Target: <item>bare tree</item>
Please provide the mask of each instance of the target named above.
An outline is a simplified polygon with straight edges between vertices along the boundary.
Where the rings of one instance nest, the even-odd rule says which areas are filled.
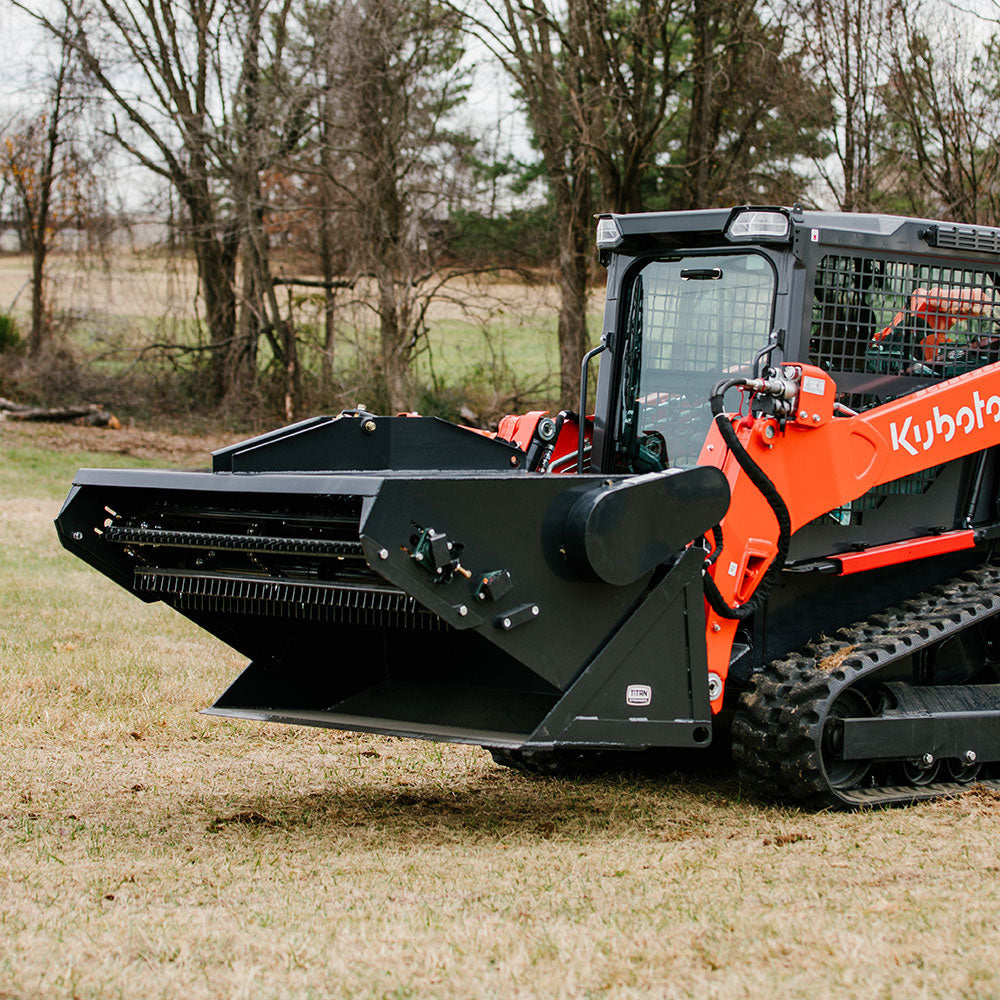
[[[425,344],[428,307],[456,272],[442,268],[445,241],[444,221],[461,193],[464,173],[462,159],[472,140],[455,128],[451,115],[466,88],[466,72],[460,64],[462,52],[461,20],[455,12],[434,0],[352,0],[322,9],[323,24],[312,35],[329,39],[322,104],[321,143],[314,156],[327,250],[327,268],[332,271],[329,241],[335,231],[352,275],[369,275],[374,283],[372,303],[379,329],[379,352],[374,366],[380,405],[394,411],[411,407],[411,364]]]
[[[231,381],[237,374],[251,384],[256,374],[256,350],[259,333],[266,334],[282,374],[284,414],[289,421],[298,415],[301,393],[301,375],[293,317],[282,315],[273,280],[266,220],[270,209],[262,177],[292,153],[312,124],[311,107],[316,90],[303,82],[312,72],[312,55],[292,71],[285,56],[289,35],[290,0],[282,0],[274,11],[266,0],[243,0],[243,19],[228,27],[234,32],[231,43],[240,52],[239,72],[233,87],[233,105],[219,145],[220,173],[232,193],[241,230],[241,264],[243,292],[238,330],[228,355]],[[231,384],[230,392],[250,387]],[[269,34],[270,46],[265,46],[264,33]]]
[[[603,211],[637,212],[644,211],[644,182],[653,167],[653,159],[665,131],[683,107],[681,88],[688,67],[684,53],[691,5],[687,0],[641,0],[633,5],[609,4],[601,0],[573,0],[568,7],[566,26],[560,37],[561,50],[575,66],[580,91],[567,94],[573,119],[596,171],[599,184],[596,200]]]
[[[586,321],[589,268],[592,254],[592,222],[593,200],[591,155],[579,124],[587,100],[582,96],[583,82],[579,65],[563,65],[562,31],[542,0],[521,4],[508,0],[492,7],[502,26],[492,37],[495,48],[518,87],[543,163],[553,202],[558,242],[558,281],[560,293],[558,332],[561,395],[565,403],[578,398],[580,360],[588,346]],[[568,90],[578,101],[577,119],[573,117]]]
[[[984,45],[974,37],[973,24],[955,17],[945,28],[933,22],[925,5],[898,0],[897,17],[899,26],[894,47],[891,76],[886,98],[892,124],[886,145],[886,159],[897,166],[894,174],[901,198],[906,198],[908,209],[916,214],[995,224],[1000,220],[1000,116],[995,105],[999,78],[995,67],[1000,41],[995,33]]]
[[[677,161],[683,168],[683,181],[670,201],[672,207],[690,209],[736,201],[781,202],[796,200],[805,180],[795,164],[820,152],[819,132],[830,121],[829,102],[802,70],[802,54],[790,41],[787,23],[771,14],[759,0],[693,0],[690,15],[690,59],[686,75],[691,100],[678,120],[687,122]]]
[[[29,354],[35,356],[42,352],[52,335],[47,295],[46,264],[57,230],[75,219],[73,190],[76,180],[72,168],[72,150],[68,147],[66,134],[70,112],[69,80],[71,68],[71,55],[68,45],[62,44],[49,84],[47,98],[41,115],[21,116],[5,129],[0,154],[0,171],[13,196],[22,244],[31,255],[31,325],[27,343]]]
[[[596,0],[569,0],[562,11],[542,0],[487,0],[488,17],[473,18],[474,28],[514,79],[540,155],[553,204],[558,240],[558,281],[560,292],[559,333],[561,397],[569,403],[578,397],[580,360],[589,345],[586,321],[588,284],[593,253],[593,212],[598,203],[607,210],[639,210],[642,206],[642,178],[648,171],[664,125],[677,106],[676,44],[686,5],[667,2],[607,3]]]
[[[831,172],[825,160],[815,160],[820,176],[844,211],[870,211],[879,198],[880,170],[884,163],[879,156],[879,144],[886,127],[883,95],[891,63],[892,18],[890,8],[894,0],[804,0],[797,7],[813,71],[823,83],[833,104],[836,117],[831,139],[837,169]]]
[[[70,49],[108,104],[108,132],[127,154],[172,185],[187,213],[190,245],[196,260],[208,334],[214,398],[239,397],[256,379],[256,337],[262,332],[271,332],[279,349],[286,342],[273,295],[260,228],[264,209],[258,183],[262,171],[296,142],[306,122],[304,107],[310,97],[292,87],[282,65],[290,0],[241,0],[233,4],[202,0],[62,0],[64,21],[58,23],[39,10],[21,6]],[[243,310],[239,323],[236,267],[243,248]]]

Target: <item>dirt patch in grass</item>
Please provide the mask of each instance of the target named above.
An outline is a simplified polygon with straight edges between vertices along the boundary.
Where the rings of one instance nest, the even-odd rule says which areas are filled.
[[[211,452],[248,436],[222,433],[215,435],[186,435],[126,426],[114,430],[69,424],[23,422],[8,420],[0,423],[0,440],[7,444],[32,447],[61,452],[85,452],[121,456],[142,460],[154,461],[175,467],[208,467],[211,463]]]

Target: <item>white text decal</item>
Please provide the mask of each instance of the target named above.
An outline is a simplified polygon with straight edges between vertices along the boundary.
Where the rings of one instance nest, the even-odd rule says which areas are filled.
[[[977,391],[973,391],[972,406],[963,406],[953,415],[941,412],[938,406],[933,407],[932,417],[922,422],[914,423],[913,416],[907,416],[900,426],[894,421],[890,422],[891,447],[894,451],[903,450],[914,456],[918,454],[916,445],[920,445],[923,451],[928,451],[937,437],[943,437],[945,442],[952,440],[958,430],[968,435],[975,429],[984,429],[984,415],[990,415],[995,423],[1000,423],[1000,395],[991,395],[985,402]]]

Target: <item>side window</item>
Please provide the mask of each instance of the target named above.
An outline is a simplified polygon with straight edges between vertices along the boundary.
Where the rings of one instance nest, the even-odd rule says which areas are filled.
[[[865,372],[945,379],[1000,359],[1000,315],[995,276],[989,272],[952,267],[917,265],[908,262],[829,254],[821,261],[816,276],[810,346],[812,362],[831,372]]]
[[[986,271],[857,256],[826,255],[817,268],[810,335],[810,360],[836,377],[838,373],[865,373],[945,380],[1000,359],[1000,297],[997,290],[998,275]],[[944,467],[936,467],[877,487],[843,507],[823,515],[818,522],[834,521],[843,526],[861,525],[865,512],[877,510],[894,497],[925,493],[934,483]],[[894,396],[890,389],[887,395],[843,394],[840,401],[859,411],[879,404]],[[914,391],[909,380],[901,391]]]
[[[821,261],[816,274],[810,344],[810,362],[833,373],[865,371],[867,349],[878,328],[881,310],[886,297],[884,291],[886,262],[864,258],[828,255]]]

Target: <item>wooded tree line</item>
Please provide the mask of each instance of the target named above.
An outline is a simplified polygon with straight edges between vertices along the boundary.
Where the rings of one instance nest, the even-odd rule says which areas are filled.
[[[972,15],[942,0],[301,0],[65,0],[45,5],[7,0],[45,29],[54,49],[44,108],[30,108],[3,124],[0,211],[16,221],[34,266],[30,353],[42,353],[50,331],[45,302],[45,260],[60,227],[85,228],[107,218],[95,193],[108,183],[98,163],[137,163],[170,193],[174,232],[196,260],[205,335],[195,348],[204,361],[213,403],[234,402],[255,388],[262,343],[281,372],[286,415],[296,416],[301,390],[298,319],[280,292],[274,255],[294,250],[325,297],[324,357],[333,354],[337,289],[366,281],[378,329],[377,405],[391,411],[410,407],[410,367],[426,338],[428,307],[463,270],[492,267],[550,268],[558,284],[561,399],[569,405],[579,391],[579,361],[587,346],[587,293],[594,279],[593,214],[749,203],[815,204],[855,211],[873,210],[1000,224],[1000,9]],[[496,127],[475,112],[474,63],[493,65],[531,137],[522,151],[499,150]]]

